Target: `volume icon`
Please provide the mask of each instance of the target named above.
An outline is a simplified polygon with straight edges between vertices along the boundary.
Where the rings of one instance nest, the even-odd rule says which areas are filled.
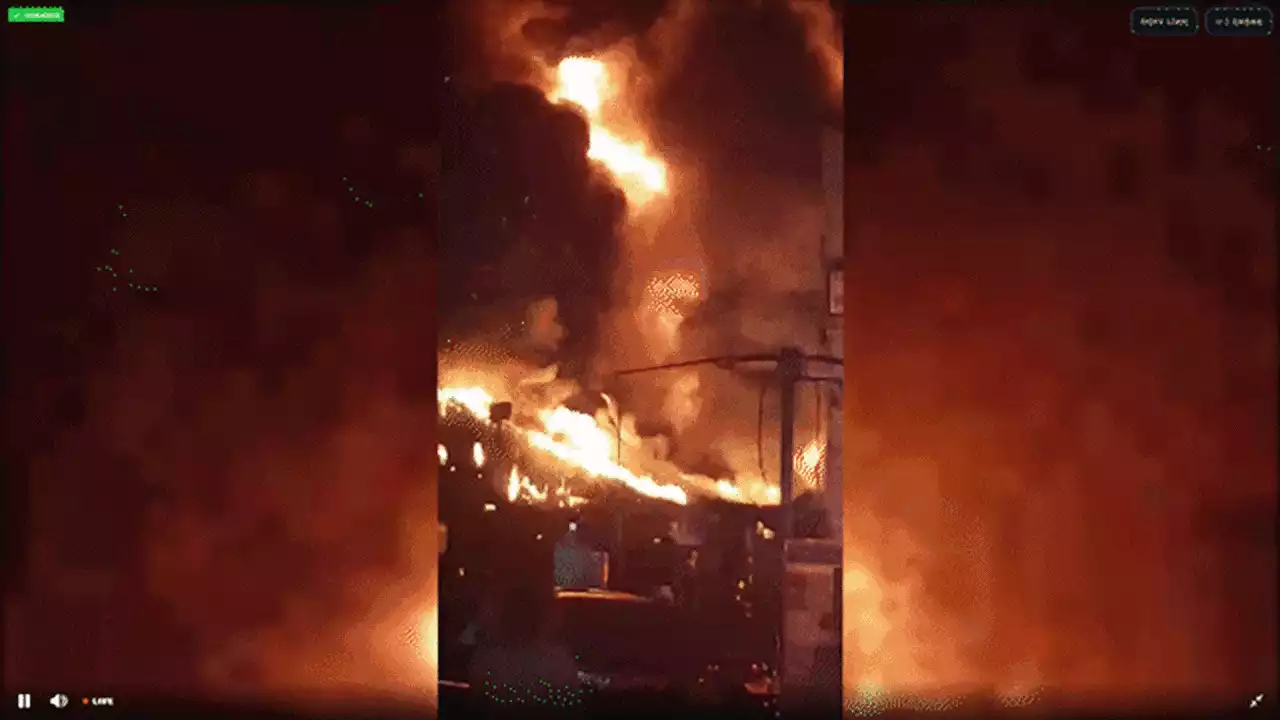
[[[69,698],[64,694],[56,694],[50,698],[50,704],[56,708],[66,708],[69,704]]]

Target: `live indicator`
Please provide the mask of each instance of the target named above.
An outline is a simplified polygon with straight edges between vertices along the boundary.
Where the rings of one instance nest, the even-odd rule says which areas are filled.
[[[9,7],[8,12],[8,22],[13,23],[65,23],[65,13],[63,7]]]

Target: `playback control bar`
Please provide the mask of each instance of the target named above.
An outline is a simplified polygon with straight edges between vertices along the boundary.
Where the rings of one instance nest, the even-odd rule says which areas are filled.
[[[16,706],[18,710],[30,710],[46,705],[59,710],[77,706],[91,707],[96,708],[115,707],[114,698],[110,696],[88,696],[72,698],[63,693],[57,693],[43,698],[36,696],[33,703],[33,695],[29,693],[18,693],[16,697]]]

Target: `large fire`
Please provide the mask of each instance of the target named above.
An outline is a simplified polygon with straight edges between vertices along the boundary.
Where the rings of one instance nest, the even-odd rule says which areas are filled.
[[[625,195],[633,215],[650,208],[656,199],[670,195],[672,189],[669,164],[651,147],[633,118],[623,93],[626,82],[624,68],[597,58],[568,57],[556,65],[553,82],[547,92],[550,101],[575,106],[589,123],[588,157],[605,168]],[[697,275],[688,272],[671,271],[652,275],[644,283],[643,298],[638,307],[645,336],[660,347],[652,348],[656,357],[668,357],[678,349],[678,332],[691,307],[702,299],[703,289]]]
[[[690,492],[737,502],[775,505],[779,499],[778,489],[755,477],[717,479],[669,468],[670,478],[659,480],[651,474],[632,469],[620,463],[617,457],[617,432],[607,419],[572,410],[561,404],[537,409],[531,416],[506,423],[506,429],[517,437],[526,447],[539,453],[549,462],[563,464],[584,480],[618,483],[641,495],[683,505],[689,502]],[[446,418],[451,411],[463,412],[476,421],[489,422],[490,407],[497,401],[490,392],[478,386],[448,386],[437,391],[440,414]],[[508,500],[542,503],[554,500],[570,506],[584,501],[562,485],[556,488],[540,487],[514,467],[510,472],[506,486]],[[627,430],[623,434],[624,448],[635,449],[643,444],[633,431]],[[438,452],[442,464],[448,463],[448,453],[442,446]],[[483,450],[475,449],[475,459],[483,461]],[[624,421],[624,429],[631,423]]]
[[[560,62],[555,73],[555,85],[548,95],[553,102],[572,104],[582,111],[590,126],[588,157],[606,167],[625,194],[631,207],[642,208],[653,199],[666,193],[668,189],[668,170],[665,163],[647,148],[645,141],[624,141],[610,124],[610,113],[615,107],[620,89],[619,80],[611,75],[611,69],[601,60],[583,57],[569,57]]]
[[[574,56],[545,65],[541,86],[549,101],[577,110],[589,125],[587,156],[609,174],[626,198],[629,210],[622,264],[616,284],[627,305],[624,357],[605,358],[632,367],[644,361],[663,363],[680,353],[684,322],[711,291],[703,284],[706,259],[696,233],[672,225],[669,210],[696,193],[693,172],[678,173],[658,150],[629,89],[646,84],[629,82],[639,68],[626,52],[595,57]],[[761,505],[779,503],[779,488],[758,475],[715,478],[684,473],[638,436],[633,418],[622,417],[615,403],[596,416],[568,408],[560,399],[525,392],[525,380],[511,379],[509,369],[452,368],[452,372],[442,369],[438,401],[440,416],[461,416],[483,425],[490,422],[490,409],[496,399],[513,400],[519,414],[503,422],[503,432],[523,445],[522,464],[547,462],[555,476],[577,475],[584,483],[620,485],[643,495],[682,505],[699,495]],[[900,549],[916,543],[900,527],[866,516],[846,518],[844,584],[845,644],[844,685],[849,698],[877,696],[882,692],[928,685],[939,676],[939,653],[919,638],[937,639],[943,632],[927,633],[933,619],[924,608],[922,579],[910,566],[916,556]],[[833,100],[839,102],[841,84],[838,24],[822,10],[827,4],[798,1],[789,4],[806,22],[810,45],[830,74]],[[531,503],[582,502],[564,486],[540,485],[535,473],[513,467],[496,471],[507,501]],[[699,414],[700,377],[693,372],[669,375],[675,379],[663,386],[665,419],[678,429]],[[803,438],[793,456],[797,491],[822,489],[827,463],[821,439]],[[445,466],[454,459],[441,447],[440,462]],[[865,531],[856,538],[848,524]],[[730,466],[747,467],[737,457]],[[539,376],[538,385],[555,379]],[[473,458],[479,467],[482,451]],[[773,534],[761,525],[760,534]],[[700,3],[677,3],[690,8]]]
[[[714,478],[686,473],[660,462],[661,472],[639,470],[646,457],[630,462],[642,442],[633,432],[623,432],[628,462],[617,456],[618,431],[613,419],[588,415],[556,404],[541,406],[521,424],[507,424],[525,446],[571,468],[582,477],[619,483],[644,496],[687,505],[691,492],[743,503],[777,504],[780,492],[759,477]],[[589,124],[588,157],[606,170],[622,191],[634,216],[671,192],[670,168],[648,141],[626,102],[626,67],[594,57],[573,56],[561,60],[549,74],[545,91],[550,101],[574,107]],[[642,284],[644,297],[638,310],[653,358],[669,356],[678,349],[678,331],[694,305],[703,298],[700,277],[686,270],[657,273]],[[462,383],[444,386],[439,392],[440,412],[446,415],[452,407],[485,422],[495,398],[482,384]],[[670,387],[669,412],[678,426],[683,426],[698,414],[698,376],[686,374]],[[513,469],[507,484],[507,495],[512,502],[582,501],[561,488],[540,487]],[[447,456],[441,449],[443,465]]]

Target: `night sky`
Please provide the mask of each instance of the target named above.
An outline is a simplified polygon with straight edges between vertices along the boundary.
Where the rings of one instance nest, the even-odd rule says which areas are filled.
[[[402,661],[343,656],[338,628],[377,638],[380,619],[433,593],[435,548],[421,549],[434,515],[435,356],[439,343],[490,319],[481,301],[518,308],[541,296],[590,300],[561,306],[571,361],[592,355],[598,306],[608,306],[622,199],[585,159],[585,127],[493,62],[476,5],[389,4],[330,8],[117,6],[69,15],[66,25],[7,26],[4,315],[11,383],[8,422],[17,562],[5,636],[6,682],[39,689],[160,694],[358,680],[391,692]],[[1275,681],[1275,442],[1275,40],[1131,37],[1125,9],[860,6],[845,9],[844,108],[832,108],[800,22],[770,1],[716,5],[683,41],[682,72],[655,96],[653,134],[671,153],[697,157],[724,186],[715,213],[748,206],[764,187],[817,193],[820,129],[846,123],[847,371],[846,553],[887,574],[915,578],[928,590],[913,601],[944,618],[918,634],[964,660],[939,660],[931,676],[950,685],[999,676],[1036,654],[1043,683],[1133,698],[1149,690],[1232,694]],[[541,41],[587,37],[580,47],[651,30],[664,3],[586,3],[526,29]],[[761,228],[786,220],[774,198],[742,223]]]

